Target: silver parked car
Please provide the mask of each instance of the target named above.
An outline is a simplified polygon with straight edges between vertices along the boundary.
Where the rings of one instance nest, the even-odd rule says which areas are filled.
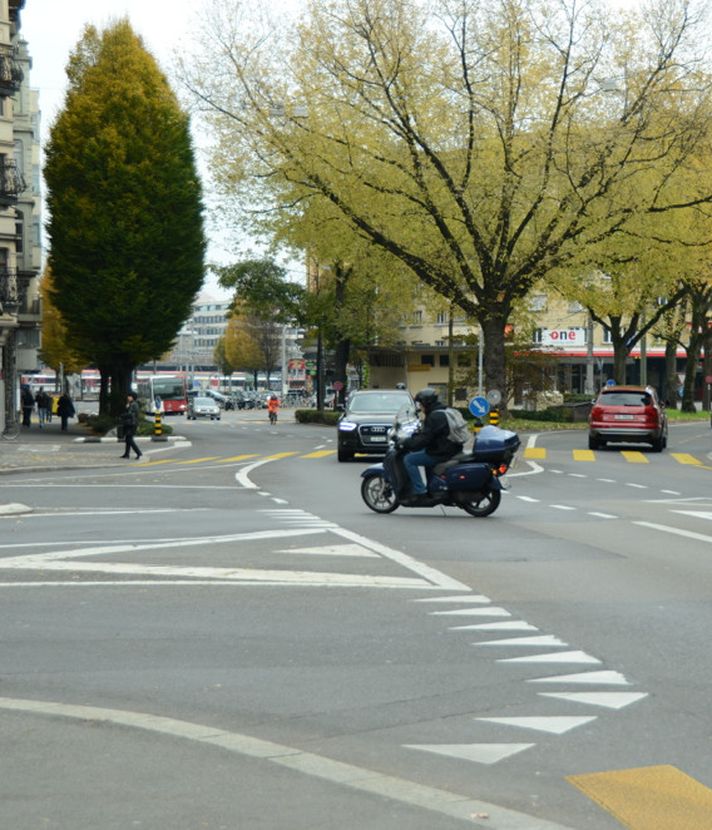
[[[209,418],[212,420],[221,420],[221,411],[219,406],[215,400],[209,397],[196,396],[189,399],[187,414],[188,419],[196,419],[200,417]]]

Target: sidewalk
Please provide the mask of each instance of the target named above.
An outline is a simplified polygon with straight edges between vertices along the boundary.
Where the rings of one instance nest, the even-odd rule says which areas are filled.
[[[73,419],[69,421],[67,432],[61,432],[61,421],[55,416],[50,424],[45,424],[41,430],[35,418],[30,428],[22,427],[19,436],[14,441],[0,440],[0,475],[15,472],[34,472],[113,466],[126,466],[129,462],[119,457],[123,451],[123,443],[114,438],[104,438],[100,440]],[[151,444],[151,437],[137,437],[137,441],[143,448]],[[155,443],[154,446],[165,447],[166,443]]]

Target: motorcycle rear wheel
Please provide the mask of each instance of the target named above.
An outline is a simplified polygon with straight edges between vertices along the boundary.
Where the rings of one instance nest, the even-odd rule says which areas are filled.
[[[364,501],[368,507],[376,513],[385,514],[392,512],[400,505],[391,485],[387,482],[384,476],[381,474],[364,479],[361,486],[361,494]]]
[[[501,499],[501,491],[497,490],[491,490],[486,493],[479,499],[460,502],[458,505],[470,515],[476,517],[485,517],[493,513],[499,507]]]

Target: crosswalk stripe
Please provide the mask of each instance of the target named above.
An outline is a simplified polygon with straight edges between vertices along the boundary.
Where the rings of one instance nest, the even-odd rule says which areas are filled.
[[[628,463],[645,464],[649,463],[649,459],[642,452],[638,451],[628,451],[622,450],[621,454]]]
[[[547,451],[545,448],[533,447],[527,447],[524,452],[524,458],[528,459],[537,460],[545,460],[547,456]]]
[[[300,457],[305,459],[320,458],[330,456],[336,454],[336,450],[318,450],[302,456]]]
[[[573,449],[573,457],[574,461],[589,462],[595,461],[596,459],[594,452],[592,450],[580,449]]]
[[[701,466],[702,462],[693,456],[689,454],[685,453],[670,453],[671,457],[675,459],[678,463],[688,465],[697,465]]]

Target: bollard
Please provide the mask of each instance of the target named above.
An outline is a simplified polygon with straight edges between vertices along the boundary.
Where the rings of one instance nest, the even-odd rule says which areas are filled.
[[[495,426],[499,426],[500,420],[500,415],[499,410],[495,409],[491,409],[489,413],[489,424]]]
[[[154,414],[154,431],[153,433],[154,437],[162,436],[163,432],[162,427],[162,417],[160,412],[156,411]]]
[[[476,438],[483,426],[482,420],[476,417],[473,421],[470,427]]]

